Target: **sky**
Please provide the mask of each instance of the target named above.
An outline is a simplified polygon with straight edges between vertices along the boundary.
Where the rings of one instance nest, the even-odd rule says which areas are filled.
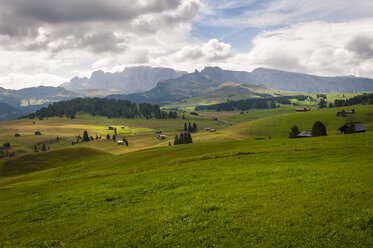
[[[158,67],[165,67],[189,71],[200,70],[207,66],[218,66],[224,69],[251,71],[258,67],[262,67],[323,76],[342,76],[349,75],[373,78],[373,1],[362,0],[221,0],[35,0],[0,0],[0,87],[15,89],[44,85],[56,86],[76,76],[89,76],[94,70],[102,70],[110,72],[122,71],[125,67],[143,65]]]

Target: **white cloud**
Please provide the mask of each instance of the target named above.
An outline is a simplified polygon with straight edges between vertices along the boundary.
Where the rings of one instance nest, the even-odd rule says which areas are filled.
[[[18,88],[43,84],[56,85],[69,80],[76,75],[81,76],[89,76],[92,71],[100,69],[111,72],[121,70],[126,66],[141,65],[161,66],[190,71],[208,66],[220,66],[227,69],[238,70],[251,70],[259,66],[323,75],[351,75],[373,77],[373,21],[371,11],[373,7],[373,1],[321,0],[274,0],[270,1],[246,0],[221,1],[203,0],[151,0],[147,1],[113,0],[83,0],[78,3],[74,0],[61,1],[57,0],[2,0],[2,7],[0,11],[0,56],[7,59],[0,60],[0,86],[8,88]],[[228,43],[218,39],[213,36],[207,40],[201,40],[190,36],[194,20],[206,26],[233,27],[237,33],[241,28],[262,27],[262,31],[252,40],[248,38],[246,42],[252,45],[252,50],[240,54]],[[250,5],[245,11],[238,11],[236,16],[227,14],[225,8],[238,8]],[[75,8],[75,4],[89,6],[85,8]]]
[[[366,76],[373,77],[373,71],[366,68],[373,68],[373,19],[365,19],[363,20],[338,23],[316,22],[296,24],[286,28],[263,32],[253,39],[253,48],[249,54],[239,54],[227,63],[239,66],[242,68],[251,69],[258,66],[268,67],[286,70],[323,75],[345,75],[350,74],[358,76]]]
[[[141,1],[121,0],[117,1],[87,0],[78,1],[72,0],[61,1],[57,0],[36,0],[31,2],[27,0],[3,0],[0,12],[0,54],[6,54],[7,61],[0,62],[0,86],[8,88],[22,87],[22,80],[13,75],[22,75],[25,79],[29,74],[29,82],[24,86],[46,84],[46,75],[59,80],[54,84],[59,84],[72,78],[77,70],[80,75],[88,75],[92,71],[98,69],[112,70],[120,65],[148,64],[150,57],[176,50],[188,44],[191,27],[191,20],[197,15],[201,5],[199,0],[157,0]]]

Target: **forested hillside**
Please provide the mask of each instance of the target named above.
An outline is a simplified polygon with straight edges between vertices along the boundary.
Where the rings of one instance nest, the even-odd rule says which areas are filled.
[[[165,111],[161,111],[158,105],[154,105],[146,103],[137,104],[126,100],[117,100],[102,98],[77,98],[72,100],[59,102],[54,103],[45,108],[43,108],[27,116],[29,118],[34,118],[36,117],[41,118],[58,116],[61,117],[65,116],[71,118],[75,118],[75,115],[79,113],[85,113],[93,116],[97,115],[112,118],[124,117],[127,118],[144,117],[148,119],[153,117],[159,119],[176,118],[177,114],[176,112],[171,111],[167,113]]]

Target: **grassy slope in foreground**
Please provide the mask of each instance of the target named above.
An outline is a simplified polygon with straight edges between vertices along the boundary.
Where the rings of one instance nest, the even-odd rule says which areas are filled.
[[[228,247],[257,246],[353,247],[360,246],[368,247],[373,245],[373,167],[371,162],[373,158],[373,134],[363,134],[292,140],[287,139],[198,144],[157,148],[116,156],[104,156],[98,159],[90,157],[38,172],[15,177],[3,177],[0,181],[0,244],[11,247],[61,246],[72,247],[101,247],[116,246],[139,247],[164,246],[201,247],[213,246]]]

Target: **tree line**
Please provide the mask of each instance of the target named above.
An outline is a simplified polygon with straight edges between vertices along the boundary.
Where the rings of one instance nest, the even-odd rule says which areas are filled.
[[[290,98],[291,99],[293,98],[291,97],[273,97],[275,98],[265,99],[250,99],[234,101],[228,101],[223,103],[210,105],[200,105],[195,107],[196,112],[197,111],[207,110],[224,111],[232,111],[236,110],[245,111],[251,109],[262,109],[277,108],[280,106],[277,104],[291,104]]]
[[[78,98],[67,101],[56,102],[48,106],[26,116],[20,117],[33,119],[38,117],[40,119],[47,117],[61,117],[65,116],[74,119],[76,115],[80,113],[89,114],[93,116],[105,116],[109,118],[126,118],[130,119],[138,117],[144,117],[147,119],[153,118],[160,119],[177,118],[177,111],[172,111],[166,112],[161,110],[158,104],[141,103],[139,104],[133,103],[127,100],[118,100],[103,98]]]
[[[339,107],[356,105],[358,104],[369,105],[373,104],[373,94],[369,94],[365,93],[366,94],[356,96],[348,99],[336,99],[334,102],[334,107]]]

